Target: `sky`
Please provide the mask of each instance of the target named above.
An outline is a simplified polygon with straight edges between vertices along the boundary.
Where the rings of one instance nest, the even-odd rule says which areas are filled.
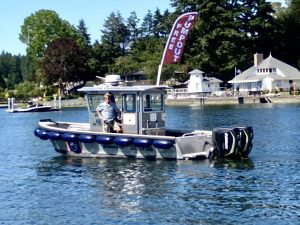
[[[25,55],[26,53],[26,45],[19,40],[19,35],[25,18],[42,9],[52,10],[58,13],[59,17],[64,20],[77,27],[81,19],[83,19],[90,35],[92,43],[96,40],[100,40],[101,36],[101,30],[105,21],[111,13],[119,11],[125,20],[129,17],[131,12],[135,11],[138,18],[142,21],[149,9],[153,13],[158,7],[163,14],[165,9],[173,11],[170,5],[170,0],[84,0],[86,1],[78,0],[0,0],[0,7],[1,11],[0,16],[0,52],[4,51],[16,55],[20,54]]]
[[[88,0],[84,1],[80,0],[0,0],[1,5],[0,22],[0,52],[4,51],[16,55],[20,54],[25,55],[26,53],[26,45],[19,40],[19,35],[25,18],[42,9],[52,10],[59,14],[61,19],[68,21],[72,25],[77,26],[82,18],[83,19],[90,35],[92,43],[96,40],[100,40],[101,34],[101,30],[105,21],[111,13],[119,11],[125,20],[129,17],[131,12],[135,11],[138,18],[142,21],[149,9],[152,13],[158,8],[163,13],[165,9],[169,9],[172,13],[173,10],[170,5],[170,0]],[[275,1],[284,2],[284,0],[273,0]]]

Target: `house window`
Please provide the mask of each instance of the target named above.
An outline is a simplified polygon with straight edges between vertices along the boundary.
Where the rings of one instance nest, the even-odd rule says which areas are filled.
[[[251,83],[247,83],[247,89],[250,90],[252,89],[252,84]]]
[[[282,87],[282,82],[283,81],[279,80],[275,82],[275,87],[280,88]]]
[[[256,89],[258,90],[262,89],[262,81],[258,81],[256,85]]]

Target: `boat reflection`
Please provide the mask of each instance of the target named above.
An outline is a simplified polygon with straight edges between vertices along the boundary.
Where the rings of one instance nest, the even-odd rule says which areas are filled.
[[[211,167],[218,168],[220,168],[225,169],[223,168],[230,169],[249,170],[250,170],[254,169],[254,165],[253,161],[249,158],[240,160],[228,159],[217,159],[212,161],[211,163]]]

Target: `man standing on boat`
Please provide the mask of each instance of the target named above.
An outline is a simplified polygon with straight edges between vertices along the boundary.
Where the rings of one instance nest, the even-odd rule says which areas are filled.
[[[113,100],[114,98],[112,94],[108,92],[104,94],[104,102],[101,102],[97,108],[96,110],[99,117],[103,122],[103,126],[104,132],[110,132],[113,130],[118,133],[120,133],[122,132],[121,128],[116,120],[118,116],[119,116],[121,112],[120,111]]]

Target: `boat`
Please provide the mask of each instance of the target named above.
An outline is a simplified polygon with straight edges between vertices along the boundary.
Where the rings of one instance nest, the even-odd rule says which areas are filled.
[[[88,111],[89,123],[79,123],[56,121],[47,118],[39,121],[38,127],[34,130],[34,134],[42,140],[47,140],[51,142],[56,152],[70,156],[80,157],[113,158],[155,159],[166,159],[170,160],[193,159],[232,158],[238,159],[247,158],[252,148],[253,130],[251,126],[232,126],[215,128],[212,130],[201,130],[185,131],[168,129],[165,127],[166,115],[165,95],[168,87],[164,86],[103,86],[100,85],[91,87],[83,87],[77,91],[85,93]],[[117,105],[123,114],[119,124],[122,128],[122,133],[108,133],[103,131],[103,121],[97,116],[96,109],[107,91],[113,94]]]
[[[61,107],[53,107],[48,105],[44,105],[40,103],[32,101],[28,101],[28,103],[26,107],[19,108],[15,107],[14,103],[14,99],[13,98],[9,98],[8,101],[8,109],[5,111],[12,113],[17,113],[34,112],[42,112],[57,111],[61,110]]]
[[[106,83],[90,87],[83,87],[77,90],[85,94],[89,116],[88,123],[78,123],[59,121],[54,121],[50,118],[40,120],[38,126],[34,131],[35,135],[42,140],[49,140],[57,152],[65,155],[79,157],[118,158],[150,159],[155,160],[161,159],[170,160],[201,159],[224,158],[233,158],[238,159],[247,158],[252,149],[253,131],[252,126],[232,126],[215,128],[211,130],[194,130],[190,131],[176,130],[169,129],[165,127],[166,121],[166,107],[165,103],[167,86],[160,85],[160,78],[163,64],[176,63],[180,60],[187,34],[197,16],[197,12],[189,12],[182,15],[175,21],[160,64],[158,68],[158,73],[156,85],[140,86],[123,86],[119,79],[121,75],[112,75],[101,80],[108,81]],[[114,95],[115,102],[122,113],[120,120],[120,125],[122,129],[122,133],[104,132],[104,124],[95,111],[107,91]]]

